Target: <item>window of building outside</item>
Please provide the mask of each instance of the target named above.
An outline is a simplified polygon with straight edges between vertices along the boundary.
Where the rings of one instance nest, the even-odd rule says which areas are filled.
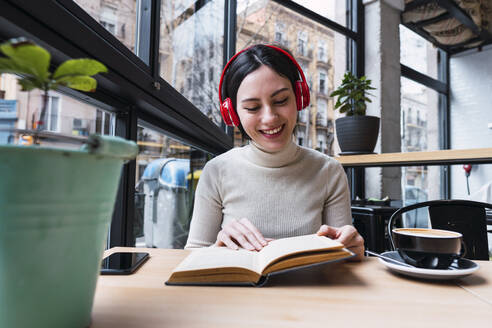
[[[295,132],[298,144],[322,151],[327,154],[333,155],[333,128],[327,128],[334,123],[327,124],[335,119],[333,99],[327,96],[328,90],[333,90],[335,85],[339,84],[346,69],[346,37],[313,20],[290,9],[275,1],[259,1],[237,0],[237,39],[236,47],[237,51],[256,43],[270,43],[279,42],[293,54],[303,71],[311,91],[311,101],[308,107],[299,113],[297,126]],[[339,11],[337,5],[345,1],[320,1],[324,6],[323,15],[331,19],[339,14],[344,17],[339,19],[345,21],[345,10]],[[246,144],[247,140],[242,140],[240,134],[235,134],[235,146]],[[321,71],[325,74],[322,83],[319,78]],[[324,93],[318,92],[320,88],[326,91]],[[320,103],[323,113],[319,113]],[[314,9],[307,5],[307,9]]]
[[[72,97],[56,91],[50,91],[48,97],[45,126],[47,131],[67,136],[75,136],[86,137],[90,134],[96,133],[108,135],[114,135],[114,114],[87,104]],[[40,115],[43,101],[41,92],[35,89],[29,92],[21,91],[17,83],[17,76],[3,73],[0,77],[0,89],[4,95],[0,102],[0,126],[8,128],[27,130],[34,130]],[[32,139],[25,135],[8,134],[4,132],[0,135],[0,143],[32,144]],[[70,148],[79,148],[81,143],[69,143],[63,140],[40,138],[39,143],[43,146]]]
[[[423,85],[403,77],[401,77],[401,142],[402,152],[425,151],[439,150],[439,115],[438,100],[439,96],[436,91]],[[429,200],[441,199],[441,170],[440,166],[414,166],[410,167],[402,167],[402,194],[404,206]],[[427,213],[425,208],[421,211],[417,210],[413,215],[412,219],[407,218],[406,225],[425,225],[427,221]]]
[[[135,53],[137,26],[137,0],[73,0],[77,4],[128,48]]]
[[[49,96],[48,97],[47,105],[46,120],[45,124],[46,126],[46,130],[53,132],[58,132],[60,128],[59,126],[60,108],[60,97],[51,95]]]
[[[288,39],[287,39],[285,34],[286,28],[285,23],[280,21],[277,21],[275,24],[275,35],[274,39],[275,43],[278,43],[286,47],[288,47]]]
[[[319,87],[318,92],[322,94],[326,94],[327,92],[326,87],[327,83],[327,75],[325,71],[324,70],[320,70],[319,73],[319,81],[318,85]]]
[[[135,202],[135,218],[133,226],[133,233],[136,247],[181,248],[185,246],[192,214],[195,190],[200,175],[208,157],[202,152],[171,138],[151,127],[139,124],[137,138],[139,149],[136,161]]]
[[[326,43],[324,40],[320,40],[318,43],[318,61],[324,62],[322,61],[327,61],[327,54]]]
[[[161,5],[160,54],[160,75],[173,87],[178,90],[206,116],[216,124],[220,126],[221,122],[218,93],[218,85],[223,63],[223,45],[224,1],[218,0],[206,1],[199,5],[195,1],[183,0],[162,0]],[[217,73],[205,80],[205,68],[210,73]]]
[[[297,56],[308,56],[306,48],[307,47],[308,37],[306,32],[304,31],[300,31],[299,30],[298,35],[297,46],[298,44],[297,52]]]

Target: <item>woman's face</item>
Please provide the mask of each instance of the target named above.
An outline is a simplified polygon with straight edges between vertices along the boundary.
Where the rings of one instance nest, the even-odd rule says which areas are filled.
[[[250,137],[255,142],[264,150],[270,152],[275,152],[280,150],[291,141],[293,132],[297,119],[297,113],[295,97],[291,83],[287,78],[283,77],[267,66],[263,65],[245,77],[239,87],[237,94],[237,112],[244,130]]]

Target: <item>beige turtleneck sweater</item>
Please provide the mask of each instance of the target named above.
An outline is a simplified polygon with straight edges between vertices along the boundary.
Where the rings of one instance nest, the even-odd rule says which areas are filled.
[[[194,209],[186,248],[205,247],[214,244],[221,227],[234,219],[247,218],[257,227],[264,237],[277,239],[292,236],[316,233],[321,225],[341,226],[352,223],[349,191],[346,175],[341,165],[335,160],[317,151],[299,146],[292,142],[279,152],[269,153],[260,149],[252,141],[249,145],[239,148],[235,148],[209,161],[203,170],[196,190]]]

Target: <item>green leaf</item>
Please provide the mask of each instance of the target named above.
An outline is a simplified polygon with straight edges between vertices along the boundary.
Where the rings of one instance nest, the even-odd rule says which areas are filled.
[[[53,76],[54,79],[58,79],[65,76],[77,76],[84,75],[91,76],[100,73],[108,71],[105,65],[95,60],[91,59],[72,59],[66,61],[59,66],[56,70]]]
[[[21,87],[21,91],[30,91],[36,88],[39,88],[39,84],[34,80],[27,78],[21,78],[23,79],[19,79],[18,82]]]
[[[48,78],[49,74],[48,70],[51,56],[48,51],[41,47],[34,44],[34,43],[25,41],[14,43],[9,41],[0,45],[0,50],[16,64],[17,69],[19,69],[19,73],[26,73],[35,76],[40,80],[44,80]]]
[[[94,92],[97,86],[97,81],[93,78],[89,76],[83,75],[79,75],[77,76],[69,76],[63,77],[61,78],[56,81],[58,84],[66,86],[75,89],[88,92]]]
[[[14,61],[8,58],[0,57],[0,73],[6,73],[15,74],[22,73],[26,74],[26,72],[21,72],[20,68],[18,67]]]

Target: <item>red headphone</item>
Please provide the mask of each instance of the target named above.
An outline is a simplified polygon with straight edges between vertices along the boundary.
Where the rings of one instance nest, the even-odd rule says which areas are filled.
[[[222,97],[222,85],[224,76],[226,71],[229,66],[235,59],[238,56],[242,53],[251,48],[250,46],[237,53],[228,61],[223,70],[219,83],[219,92],[220,108],[221,114],[225,122],[229,126],[240,126],[240,120],[233,106],[231,99],[227,97],[223,102]],[[296,66],[301,79],[295,82],[295,93],[297,110],[299,111],[305,108],[309,105],[310,101],[309,87],[307,83],[303,72],[300,66],[294,58],[286,51],[278,47],[271,45],[264,45],[276,50],[286,55]]]

